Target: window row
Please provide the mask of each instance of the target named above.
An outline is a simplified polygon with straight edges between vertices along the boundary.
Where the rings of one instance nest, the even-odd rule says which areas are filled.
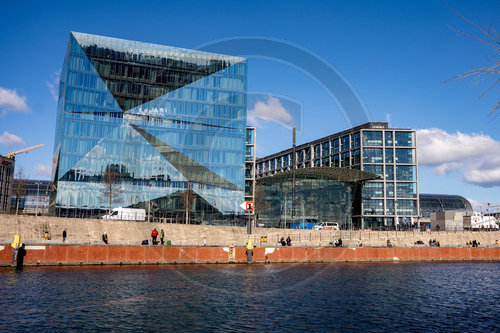
[[[392,182],[387,182],[385,188],[385,197],[395,197],[394,189],[394,185],[396,185],[396,196],[399,198],[416,198],[416,183],[402,183],[398,182],[395,184]],[[384,198],[384,182],[367,182],[363,187],[363,197],[368,198]]]
[[[363,146],[385,146],[392,146],[413,147],[415,139],[414,138],[414,132],[393,131],[389,130],[385,131],[380,131],[362,130],[362,138]]]
[[[384,199],[363,199],[363,215],[394,215],[407,216],[413,216],[417,215],[417,200],[405,200],[399,199],[400,200],[385,199],[385,211],[384,208]]]

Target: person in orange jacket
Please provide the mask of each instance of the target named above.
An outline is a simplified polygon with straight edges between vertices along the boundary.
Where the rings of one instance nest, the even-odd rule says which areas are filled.
[[[151,234],[152,240],[153,245],[156,245],[157,241],[157,237],[159,233],[158,232],[156,229],[156,227],[152,232]]]

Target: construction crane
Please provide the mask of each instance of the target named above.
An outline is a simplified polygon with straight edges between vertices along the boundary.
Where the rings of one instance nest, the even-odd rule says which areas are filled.
[[[35,149],[45,146],[45,144],[38,144],[40,145],[31,146],[33,147],[28,147],[23,149],[17,150],[13,152],[9,152],[7,155],[8,158],[10,159],[14,156],[19,154],[28,152]]]

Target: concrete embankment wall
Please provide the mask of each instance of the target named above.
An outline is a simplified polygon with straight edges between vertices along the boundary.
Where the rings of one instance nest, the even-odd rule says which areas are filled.
[[[202,246],[202,240],[205,236],[208,246],[245,246],[248,236],[245,227],[191,225],[98,220],[26,216],[0,215],[0,245],[10,244],[16,232],[20,233],[23,241],[28,245],[62,245],[62,230],[67,229],[68,237],[64,245],[102,245],[101,234],[107,232],[111,245],[140,245],[143,239],[150,239],[150,235],[153,228],[165,230],[166,235],[165,240],[171,240],[172,245],[179,246]],[[326,246],[336,238],[342,238],[344,244],[348,247],[359,247],[360,242],[364,247],[385,247],[387,239],[390,239],[394,247],[415,247],[415,242],[420,240],[427,244],[430,238],[439,241],[442,247],[466,247],[466,241],[475,240],[480,242],[482,247],[495,247],[495,240],[500,240],[500,232],[442,232],[423,232],[409,231],[405,232],[361,231],[327,231],[256,228],[251,236],[255,244],[265,247],[273,247],[282,236],[286,237],[290,235],[293,246],[304,247],[315,247]],[[45,240],[43,235],[46,230],[51,234],[51,240]],[[267,242],[260,244],[260,237],[267,234]]]
[[[211,263],[246,263],[246,248],[242,247],[178,247],[156,246],[27,246],[24,261],[24,265],[69,265],[130,264],[171,264],[178,263],[182,264]],[[309,262],[313,263],[330,262],[358,262],[373,261],[377,262],[392,261],[463,261],[500,260],[500,248],[336,248],[266,247],[254,248],[253,260],[257,263],[296,263]],[[12,250],[11,246],[0,246],[0,266],[10,265]]]

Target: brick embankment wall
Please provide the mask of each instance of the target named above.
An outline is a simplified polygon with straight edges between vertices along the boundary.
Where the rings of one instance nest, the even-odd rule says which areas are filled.
[[[166,240],[171,240],[172,245],[179,246],[202,246],[202,238],[206,236],[207,246],[244,246],[249,237],[245,227],[195,225],[118,221],[61,218],[40,216],[28,216],[0,215],[0,245],[10,244],[16,232],[20,232],[22,239],[27,245],[62,245],[62,231],[67,228],[68,237],[64,245],[102,245],[101,235],[107,231],[111,245],[140,245],[143,239],[150,239],[150,235],[153,228],[165,230]],[[267,247],[274,247],[280,238],[290,236],[292,240],[292,245],[298,247],[316,247],[327,246],[337,238],[342,238],[344,245],[348,247],[359,247],[360,243],[365,247],[385,247],[387,239],[391,241],[394,247],[415,247],[415,242],[420,240],[427,244],[430,238],[439,241],[442,247],[466,247],[467,242],[473,240],[479,241],[482,247],[495,247],[495,240],[500,240],[500,232],[472,232],[468,231],[462,232],[423,232],[409,231],[405,232],[361,231],[329,231],[256,228],[250,237],[256,245]],[[46,241],[43,235],[46,230],[51,234],[51,241]],[[260,243],[260,236],[267,236],[267,242]]]
[[[88,246],[27,246],[24,264],[28,266],[33,265],[83,265],[116,264],[172,264],[176,263],[185,264],[208,263],[246,263],[246,247],[178,247],[156,246]],[[258,263],[301,263],[308,262],[312,263],[331,262],[360,262],[415,261],[482,261],[487,260],[500,261],[500,248],[333,248],[329,247],[319,248],[286,247],[276,248],[262,248],[254,248],[253,262]],[[6,266],[10,265],[12,250],[11,246],[0,246],[0,266]]]

